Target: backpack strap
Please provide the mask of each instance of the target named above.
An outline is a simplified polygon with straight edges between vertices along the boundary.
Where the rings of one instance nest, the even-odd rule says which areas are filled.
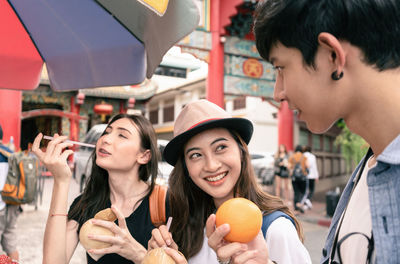
[[[295,223],[293,219],[288,215],[285,213],[281,211],[275,211],[271,213],[263,216],[263,218],[262,227],[261,227],[264,238],[266,237],[266,234],[267,230],[272,223],[274,221],[278,218],[280,217],[284,217],[288,219],[295,225]]]
[[[153,225],[157,227],[163,224],[165,224],[166,220],[166,208],[165,204],[166,200],[167,188],[166,186],[156,185],[155,185],[153,190],[149,198],[150,215]]]

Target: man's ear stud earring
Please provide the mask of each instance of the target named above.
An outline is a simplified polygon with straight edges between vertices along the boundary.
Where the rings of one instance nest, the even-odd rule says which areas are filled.
[[[343,70],[339,75],[337,72],[338,71],[334,71],[331,76],[332,79],[336,81],[341,79],[342,78],[344,73],[343,74]]]

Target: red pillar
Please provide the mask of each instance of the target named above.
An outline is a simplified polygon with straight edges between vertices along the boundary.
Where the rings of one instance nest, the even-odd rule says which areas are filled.
[[[22,92],[14,90],[0,89],[0,123],[2,127],[3,131],[3,143],[6,144],[10,141],[10,136],[13,136],[16,150],[20,149],[21,120],[22,102]]]
[[[70,140],[77,141],[79,141],[79,120],[74,118],[71,118],[69,119],[70,123],[70,134],[69,136]],[[79,115],[80,109],[80,105],[76,103],[76,96],[71,96],[70,103],[70,111],[71,113],[75,113]],[[68,160],[72,166],[73,162],[74,164],[74,159],[73,155],[71,155],[68,158]],[[70,148],[75,151],[76,149],[76,145],[74,145]]]
[[[77,119],[71,118],[70,120],[69,118],[70,124],[70,134],[69,138],[74,141],[79,141],[79,120]],[[79,115],[80,109],[80,105],[76,104],[75,100],[75,96],[71,96],[70,106],[71,112],[76,114]]]
[[[126,114],[127,112],[127,108],[124,106],[126,105],[125,101],[121,99],[119,103],[119,113],[122,114]]]
[[[224,49],[223,45],[220,41],[220,16],[221,0],[211,0],[210,7],[210,28],[212,39],[212,45],[210,53],[210,59],[208,67],[208,74],[206,92],[206,98],[210,101],[220,106],[220,107],[224,107],[224,90],[223,86],[224,68]]]
[[[292,109],[291,111],[289,108],[288,103],[285,101],[281,103],[280,108],[278,112],[278,139],[279,145],[282,144],[286,145],[287,150],[293,150],[293,122],[294,122]]]

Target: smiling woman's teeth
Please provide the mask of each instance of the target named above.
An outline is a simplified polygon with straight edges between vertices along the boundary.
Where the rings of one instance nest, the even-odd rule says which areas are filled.
[[[227,173],[223,173],[214,177],[207,177],[206,180],[209,181],[214,182],[220,180],[225,177]]]

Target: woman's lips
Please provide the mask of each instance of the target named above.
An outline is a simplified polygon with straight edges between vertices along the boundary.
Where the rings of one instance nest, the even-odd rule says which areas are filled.
[[[98,155],[102,156],[106,156],[111,155],[111,153],[102,148],[100,148],[98,152]]]

